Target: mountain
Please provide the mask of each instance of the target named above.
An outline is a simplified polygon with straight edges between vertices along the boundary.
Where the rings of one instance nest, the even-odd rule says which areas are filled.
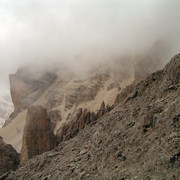
[[[4,125],[5,121],[9,118],[10,115],[13,111],[13,105],[11,100],[9,96],[8,95],[4,95],[0,97],[0,128]]]
[[[55,134],[62,129],[66,129],[65,127],[76,118],[79,113],[87,111],[96,114],[100,111],[101,106],[104,101],[106,108],[113,106],[115,100],[117,95],[125,86],[133,81],[134,77],[132,72],[128,70],[129,65],[125,61],[122,65],[121,61],[115,61],[114,63],[110,63],[105,66],[100,65],[92,69],[85,73],[76,73],[68,69],[62,69],[54,75],[51,73],[44,72],[37,76],[31,72],[23,73],[28,71],[20,69],[16,74],[10,76],[10,85],[12,98],[14,105],[14,111],[12,114],[13,121],[0,130],[0,134],[6,143],[12,144],[15,149],[19,152],[21,151],[23,134],[28,107],[39,105],[46,108],[48,115],[51,120],[51,125]],[[65,138],[64,134],[59,132],[59,136]],[[42,78],[46,75],[43,74],[48,74],[44,79],[42,84]],[[11,134],[7,133],[11,130]],[[38,97],[33,95],[38,94]],[[43,84],[45,82],[46,87]]]
[[[117,61],[113,66],[99,67],[82,76],[76,75],[67,71],[59,72],[55,82],[51,83],[41,96],[16,114],[12,122],[0,130],[0,134],[6,143],[12,144],[21,155],[21,164],[16,171],[6,174],[5,179],[176,179],[180,176],[179,171],[179,159],[180,149],[179,138],[180,96],[180,54],[172,58],[170,62],[161,70],[145,76],[137,83],[135,79],[134,71],[123,68],[122,64]]]

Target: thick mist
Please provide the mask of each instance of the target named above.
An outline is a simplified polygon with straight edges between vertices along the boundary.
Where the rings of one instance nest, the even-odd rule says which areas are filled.
[[[39,69],[53,68],[55,66],[67,66],[77,71],[82,71],[94,64],[99,63],[108,63],[115,59],[126,56],[131,57],[132,62],[137,61],[139,56],[146,57],[146,53],[149,52],[152,47],[159,42],[166,48],[159,53],[165,53],[162,64],[167,62],[172,55],[180,52],[180,14],[179,10],[180,4],[180,0],[88,0],[17,0],[2,0],[0,3],[0,70],[1,74],[0,81],[0,92],[8,88],[8,75],[15,72],[18,68],[24,66]]]

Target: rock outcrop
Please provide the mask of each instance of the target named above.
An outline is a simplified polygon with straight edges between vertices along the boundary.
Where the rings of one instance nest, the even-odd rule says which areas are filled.
[[[19,164],[19,155],[16,151],[11,145],[7,144],[5,144],[1,136],[0,139],[0,176],[5,173],[12,170],[15,170]]]
[[[59,130],[58,129],[57,135],[57,139],[58,143],[62,143],[61,142],[69,139],[74,137],[83,129],[89,124],[94,123],[104,115],[109,112],[113,109],[113,105],[111,106],[107,105],[106,107],[104,102],[105,101],[103,101],[100,108],[97,112],[98,113],[87,111],[89,110],[80,108],[76,115],[73,119],[63,124]]]
[[[20,112],[25,109],[29,106],[40,97],[43,93],[55,80],[57,76],[53,73],[46,72],[37,75],[37,74],[30,71],[26,69],[20,69],[14,74],[9,75],[10,83],[10,87],[12,99],[14,106],[14,111],[11,116],[11,120],[12,119]]]
[[[59,179],[178,179],[180,176],[179,172],[180,150],[180,137],[179,132],[180,128],[179,124],[180,116],[180,55],[176,55],[164,69],[148,76],[145,80],[140,82],[136,85],[134,84],[126,88],[118,97],[116,103],[116,107],[96,121],[92,122],[84,127],[75,137],[61,143],[53,150],[31,159],[22,167],[8,175],[7,179]]]
[[[28,160],[36,155],[38,155],[50,150],[51,150],[55,147],[56,143],[56,139],[54,135],[51,127],[51,123],[49,118],[48,117],[46,109],[41,106],[33,106],[28,108],[27,116],[26,118],[26,122],[24,130],[22,146],[21,159],[21,163],[25,163]]]

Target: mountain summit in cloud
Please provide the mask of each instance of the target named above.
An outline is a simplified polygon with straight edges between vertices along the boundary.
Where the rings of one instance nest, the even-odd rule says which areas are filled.
[[[15,73],[18,68],[26,66],[40,69],[44,69],[56,66],[62,64],[75,68],[84,69],[88,66],[101,62],[106,62],[112,59],[124,56],[138,56],[144,53],[157,41],[162,41],[169,46],[167,56],[164,60],[167,62],[170,57],[179,52],[180,42],[180,37],[179,33],[180,25],[180,16],[179,12],[180,0],[150,0],[152,1],[126,0],[65,0],[27,0],[25,1],[21,0],[17,1],[9,0],[5,1],[0,1],[0,47],[1,51],[0,56],[0,70],[1,74],[0,83],[3,84],[1,91],[8,88],[8,75]]]

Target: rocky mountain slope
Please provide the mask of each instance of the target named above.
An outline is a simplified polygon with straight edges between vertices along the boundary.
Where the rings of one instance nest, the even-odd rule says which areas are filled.
[[[178,179],[180,170],[179,162],[180,146],[180,125],[179,121],[180,115],[180,55],[177,55],[166,65],[164,69],[149,75],[145,80],[141,81],[137,84],[131,84],[121,91],[117,97],[113,108],[103,113],[97,118],[89,118],[96,116],[92,115],[93,108],[97,106],[96,110],[101,110],[106,109],[108,98],[106,102],[102,103],[107,97],[116,96],[117,94],[114,88],[108,91],[111,83],[109,78],[105,76],[96,78],[92,78],[89,82],[98,82],[95,87],[93,85],[87,88],[86,84],[82,89],[78,87],[78,82],[74,80],[74,85],[70,89],[67,82],[59,81],[45,93],[44,97],[40,98],[35,104],[44,104],[48,112],[57,111],[53,117],[58,117],[58,120],[54,119],[54,122],[59,120],[59,123],[55,123],[54,129],[58,129],[56,138],[60,138],[60,144],[53,150],[31,159],[24,165],[19,167],[16,171],[7,175],[6,179],[144,179]],[[96,104],[98,95],[98,102],[101,100],[100,95],[96,93],[96,87],[100,87],[99,92],[103,91],[101,104]],[[91,92],[93,88],[93,94],[89,93],[92,103],[85,104],[89,98],[86,94],[87,90]],[[88,111],[81,110],[79,116],[76,111],[68,111],[71,109],[76,109],[82,107]],[[74,136],[70,135],[66,136],[70,131],[66,130],[69,128],[77,133]],[[78,95],[77,91],[85,94],[83,100]],[[80,131],[73,127],[78,123],[80,123],[78,127],[83,127]],[[62,126],[61,122],[64,120],[64,116],[66,121]],[[63,89],[59,88],[62,84],[63,82]],[[53,92],[61,90],[58,94]],[[77,120],[74,124],[74,116]],[[69,96],[70,91],[73,96]],[[18,122],[17,118],[14,122]],[[63,107],[62,109],[56,107]],[[91,112],[88,116],[88,112]]]
[[[13,105],[11,100],[9,96],[7,95],[3,96],[1,96],[0,99],[0,128],[4,125],[5,121],[9,118],[10,115],[13,111]]]
[[[51,121],[51,127],[55,134],[59,134],[58,136],[64,139],[67,139],[69,135],[66,135],[69,130],[70,132],[71,125],[69,125],[70,122],[80,118],[76,118],[81,111],[83,112],[81,117],[85,116],[86,112],[97,115],[101,108],[102,103],[104,102],[106,111],[113,105],[117,95],[122,89],[124,87],[132,82],[134,78],[133,75],[133,71],[130,71],[130,66],[117,61],[117,62],[107,64],[106,66],[102,66],[96,67],[86,73],[82,74],[78,74],[71,71],[67,69],[61,70],[57,73],[57,77],[54,83],[48,83],[48,86],[45,86],[46,88],[42,90],[40,97],[34,96],[39,90],[42,84],[38,85],[40,80],[42,76],[38,77],[32,75],[27,76],[22,70],[13,75],[10,79],[14,78],[14,82],[10,81],[11,87],[11,92],[13,101],[15,108],[13,115],[13,121],[2,129],[0,131],[0,136],[2,136],[5,142],[13,145],[18,152],[20,152],[22,147],[23,129],[24,129],[27,112],[27,107],[40,105],[47,109],[48,116]],[[50,78],[45,78],[47,82],[52,82]],[[64,129],[65,133],[61,133],[60,129]],[[15,87],[20,84],[20,88]],[[33,87],[29,91],[29,86]],[[10,134],[7,132],[11,131]],[[28,78],[31,77],[31,80]]]

